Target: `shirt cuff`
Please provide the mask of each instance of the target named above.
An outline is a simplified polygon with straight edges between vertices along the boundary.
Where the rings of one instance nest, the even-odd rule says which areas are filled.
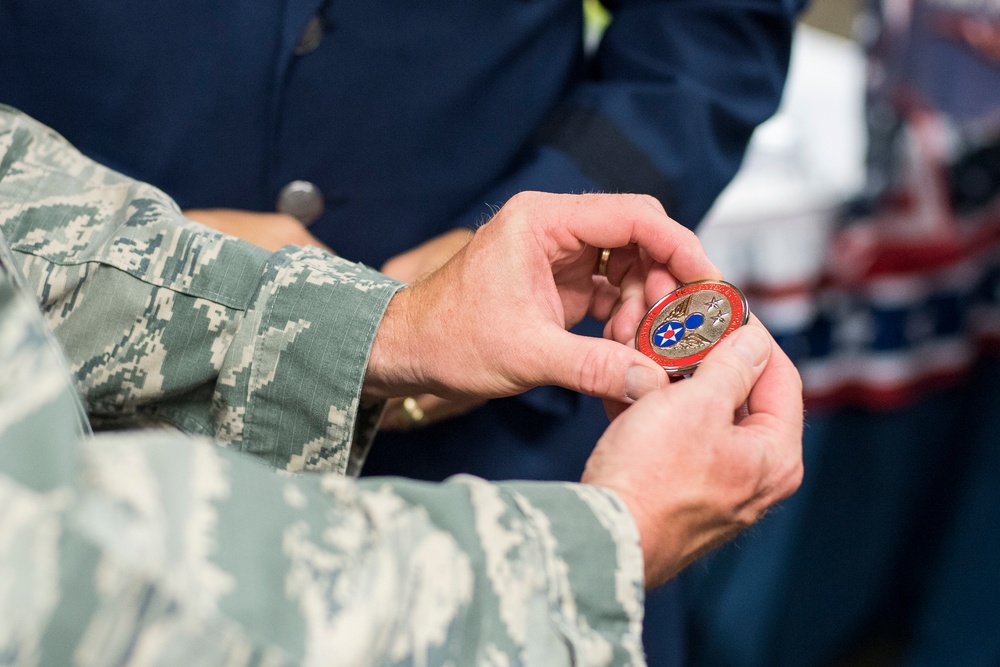
[[[583,484],[527,482],[508,482],[499,485],[526,518],[528,527],[540,544],[544,570],[548,581],[550,614],[573,653],[571,664],[589,665],[594,664],[645,665],[641,638],[644,603],[644,566],[637,528],[623,502],[610,490]]]
[[[351,460],[361,461],[368,448],[374,429],[357,428],[362,386],[374,337],[389,301],[402,284],[363,265],[353,263],[311,247],[287,248],[272,256],[259,287],[230,348],[217,393],[217,435],[233,446],[262,458],[275,467],[293,472],[316,470],[347,475]]]

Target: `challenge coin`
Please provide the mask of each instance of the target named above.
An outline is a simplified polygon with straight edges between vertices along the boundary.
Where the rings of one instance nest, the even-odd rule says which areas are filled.
[[[736,286],[723,281],[702,281],[684,285],[662,298],[647,312],[636,332],[636,348],[655,361],[670,375],[684,375],[693,372],[712,347],[725,337],[748,321],[749,309],[745,296]]]

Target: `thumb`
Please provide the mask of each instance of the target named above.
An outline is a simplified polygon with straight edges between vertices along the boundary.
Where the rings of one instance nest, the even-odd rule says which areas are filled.
[[[753,320],[746,325],[738,329],[717,344],[706,356],[689,382],[700,385],[702,389],[724,397],[731,402],[734,410],[744,403],[763,371],[770,355],[771,347],[770,336],[763,327]]]
[[[631,403],[646,394],[669,384],[669,377],[661,367],[634,349],[618,342],[560,331],[555,342],[548,348],[559,352],[548,356],[546,365],[549,376],[544,380],[549,384],[554,384],[586,394],[615,401]]]

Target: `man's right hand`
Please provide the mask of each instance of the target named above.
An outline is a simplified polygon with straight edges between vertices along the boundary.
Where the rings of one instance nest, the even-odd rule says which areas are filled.
[[[589,459],[582,481],[611,489],[622,498],[636,521],[644,557],[647,589],[658,586],[700,556],[729,539],[761,517],[769,507],[793,493],[801,482],[803,410],[800,378],[792,363],[755,319],[716,345],[691,378],[649,393],[626,409],[608,428]],[[737,412],[746,400],[749,413],[746,417]]]

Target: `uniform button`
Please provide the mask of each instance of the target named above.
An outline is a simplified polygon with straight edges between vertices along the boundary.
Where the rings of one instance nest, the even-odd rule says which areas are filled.
[[[317,49],[323,39],[324,33],[324,24],[323,19],[316,14],[309,22],[300,36],[294,50],[294,55],[301,56],[308,54]]]
[[[308,226],[321,216],[324,209],[324,200],[321,190],[313,183],[301,180],[289,182],[280,192],[276,204],[276,211],[292,216]]]

